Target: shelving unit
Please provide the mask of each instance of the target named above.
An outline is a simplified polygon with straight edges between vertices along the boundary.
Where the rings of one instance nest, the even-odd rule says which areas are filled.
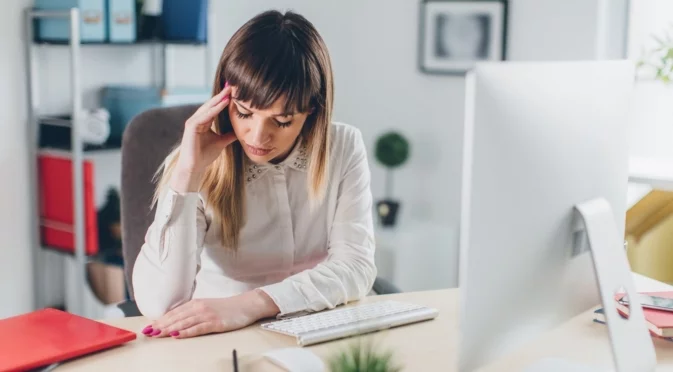
[[[42,285],[43,250],[47,249],[62,253],[68,259],[74,258],[76,262],[75,281],[75,300],[67,305],[70,312],[85,316],[86,305],[85,298],[89,290],[87,284],[87,257],[85,253],[85,232],[83,162],[87,151],[120,151],[121,143],[110,143],[100,146],[86,145],[82,139],[83,128],[82,113],[81,48],[92,45],[115,47],[120,46],[161,47],[161,57],[157,58],[153,52],[152,65],[162,66],[161,75],[157,80],[160,87],[166,88],[167,61],[166,50],[167,45],[197,45],[205,47],[206,56],[205,63],[206,82],[211,80],[212,43],[214,16],[209,13],[207,39],[207,43],[183,41],[150,40],[131,43],[85,43],[81,42],[79,9],[75,8],[65,11],[47,11],[28,8],[25,12],[25,49],[27,65],[28,125],[28,145],[32,167],[30,174],[31,191],[34,196],[31,201],[30,210],[32,237],[34,277],[34,303],[38,309],[48,305],[43,303],[44,295]],[[39,141],[40,125],[46,125],[70,128],[70,155],[73,167],[74,233],[74,255],[43,246],[40,229],[39,182],[37,164],[37,159],[40,152]],[[70,69],[70,87],[72,97],[70,119],[65,119],[46,114],[40,110],[38,77],[39,63],[36,53],[37,48],[50,46],[69,48]],[[47,42],[35,40],[34,25],[37,20],[48,18],[67,19],[70,25],[70,40],[62,42]]]

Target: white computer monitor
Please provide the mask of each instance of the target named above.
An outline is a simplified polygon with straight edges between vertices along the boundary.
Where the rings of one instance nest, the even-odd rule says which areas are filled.
[[[576,205],[599,198],[607,201],[612,211],[614,234],[607,237],[610,245],[619,253],[619,242],[623,243],[628,172],[628,131],[635,67],[627,61],[588,62],[496,62],[479,64],[467,76],[460,247],[460,272],[461,314],[460,371],[470,371],[498,359],[552,328],[601,303],[591,253],[573,255],[577,218]],[[614,267],[625,268],[620,272],[606,273],[613,279],[631,281],[626,255],[617,254]],[[654,359],[653,349],[644,342],[645,357]],[[638,337],[650,337],[644,329],[637,328]]]

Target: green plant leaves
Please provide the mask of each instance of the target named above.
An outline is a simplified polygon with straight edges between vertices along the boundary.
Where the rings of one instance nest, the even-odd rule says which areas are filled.
[[[405,163],[409,156],[409,143],[403,135],[397,132],[392,131],[384,134],[379,137],[376,143],[375,152],[376,159],[384,166],[392,168],[397,167]]]
[[[348,347],[334,356],[328,363],[331,372],[399,372],[403,369],[397,365],[393,362],[393,354],[389,351],[381,351],[377,350],[372,343],[368,342],[364,343],[359,341],[353,343]]]
[[[640,70],[648,69],[654,76],[654,79],[667,83],[673,82],[673,37],[671,37],[670,31],[666,31],[664,37],[654,35],[652,38],[657,42],[657,47],[648,52],[642,53],[646,55],[638,62],[636,67]]]

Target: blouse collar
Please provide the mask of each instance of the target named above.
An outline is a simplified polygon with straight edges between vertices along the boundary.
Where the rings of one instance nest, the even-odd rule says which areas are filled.
[[[268,171],[273,170],[280,170],[283,168],[287,167],[304,172],[306,172],[308,164],[307,146],[301,137],[300,137],[290,154],[281,162],[277,164],[273,164],[269,163],[265,164],[255,164],[246,156],[244,156],[244,160],[245,178],[247,183],[251,183],[260,178]]]

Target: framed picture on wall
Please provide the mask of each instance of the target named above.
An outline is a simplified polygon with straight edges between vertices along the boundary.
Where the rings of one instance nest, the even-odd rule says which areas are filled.
[[[463,74],[472,68],[477,61],[491,61],[504,60],[506,55],[507,0],[422,0],[420,18],[419,62],[420,68],[424,73],[443,74]]]

